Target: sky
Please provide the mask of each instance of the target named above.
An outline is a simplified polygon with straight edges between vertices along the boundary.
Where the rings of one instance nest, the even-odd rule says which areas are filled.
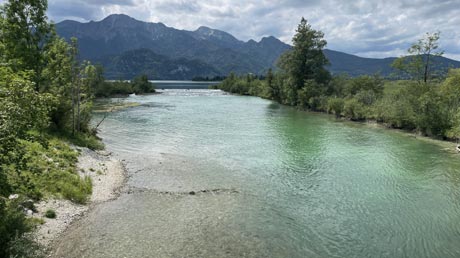
[[[409,47],[428,32],[441,31],[440,48],[445,51],[444,56],[460,61],[460,0],[278,0],[114,0],[48,0],[48,17],[55,22],[69,19],[85,22],[92,20],[98,21],[110,14],[123,13],[142,21],[159,22],[178,29],[195,30],[201,25],[225,31],[244,41],[251,39],[258,41],[265,36],[274,36],[289,44],[301,17],[305,17],[314,29],[323,31],[328,44],[327,48],[361,56],[379,58],[406,54]]]

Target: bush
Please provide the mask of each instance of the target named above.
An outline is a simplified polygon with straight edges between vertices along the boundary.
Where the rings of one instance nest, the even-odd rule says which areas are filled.
[[[0,257],[37,257],[38,246],[28,237],[21,237],[25,233],[33,229],[28,222],[21,208],[18,200],[7,200],[6,198],[0,197]]]
[[[2,165],[1,168],[4,172],[6,176],[12,192],[22,194],[38,200],[43,197],[52,195],[66,198],[78,203],[85,203],[92,190],[91,185],[91,180],[88,178],[81,179],[76,170],[76,164],[78,153],[70,148],[69,146],[56,138],[53,138],[48,141],[47,147],[37,142],[32,142],[25,140],[18,140],[18,148],[14,151],[9,151],[8,156],[10,161],[8,165]]]
[[[336,115],[336,117],[340,117],[344,109],[344,100],[341,98],[329,98],[327,104],[327,111],[328,113],[332,113]]]
[[[349,118],[349,119],[357,121],[358,120],[362,120],[366,118],[366,110],[363,104],[358,101],[357,99],[353,98],[345,100],[344,105],[344,109],[343,113],[345,117]]]
[[[47,218],[53,219],[57,217],[56,212],[52,209],[48,209],[47,211],[46,209],[45,216]]]
[[[149,82],[148,79],[147,75],[142,75],[133,79],[133,81],[131,81],[133,92],[137,94],[147,93],[151,93],[155,92],[155,88],[153,84],[154,83]]]
[[[34,240],[31,234],[26,234],[22,236],[17,236],[9,242],[7,251],[9,255],[5,257],[23,258],[42,258],[46,257],[44,252],[44,248]]]

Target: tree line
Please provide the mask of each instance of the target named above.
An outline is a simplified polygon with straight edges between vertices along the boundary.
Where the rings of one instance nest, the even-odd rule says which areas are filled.
[[[436,71],[433,56],[440,56],[444,53],[439,50],[438,41],[440,36],[440,32],[428,33],[409,48],[408,55],[399,58],[391,65],[399,71],[399,76],[408,80],[385,80],[378,75],[369,75],[352,78],[344,74],[332,76],[327,70],[328,61],[322,51],[326,44],[323,33],[313,29],[303,17],[293,38],[293,47],[279,58],[278,69],[274,72],[270,68],[263,81],[253,75],[237,76],[232,73],[217,87],[225,91],[238,94],[258,96],[276,101],[282,104],[293,106],[307,110],[326,112],[339,117],[356,121],[373,120],[391,127],[409,130],[428,136],[444,139],[456,139],[460,137],[460,69],[452,69],[446,74],[441,74]]]

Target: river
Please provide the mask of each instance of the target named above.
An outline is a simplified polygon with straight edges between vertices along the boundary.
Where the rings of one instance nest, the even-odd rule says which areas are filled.
[[[402,133],[364,124],[340,121],[329,115],[302,112],[261,98],[229,95],[217,90],[163,90],[159,95],[135,96],[124,99],[142,104],[113,113],[102,124],[100,134],[108,150],[125,161],[129,177],[119,199],[98,205],[81,221],[71,227],[58,243],[56,257],[302,257],[460,257],[460,156],[445,150],[442,146],[414,138]]]

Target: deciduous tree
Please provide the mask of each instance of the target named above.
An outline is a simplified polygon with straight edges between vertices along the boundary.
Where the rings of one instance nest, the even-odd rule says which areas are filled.
[[[426,83],[432,78],[434,61],[434,57],[442,56],[444,52],[442,50],[438,50],[439,46],[440,32],[433,33],[427,33],[423,38],[418,40],[418,42],[413,44],[408,50],[409,56],[404,56],[396,59],[392,65],[395,68],[401,71],[413,79]]]

